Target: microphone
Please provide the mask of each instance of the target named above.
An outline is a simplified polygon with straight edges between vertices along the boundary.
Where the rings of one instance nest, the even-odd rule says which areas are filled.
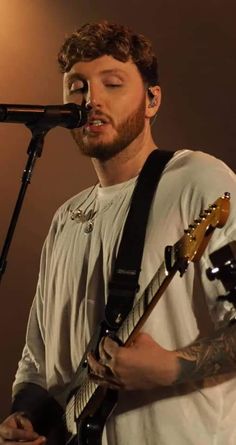
[[[74,103],[68,103],[63,105],[34,105],[4,104],[0,104],[0,122],[13,123],[22,123],[29,127],[36,126],[43,128],[52,128],[58,126],[65,127],[71,129],[83,126],[87,121],[87,115],[89,110],[82,106],[77,105]]]

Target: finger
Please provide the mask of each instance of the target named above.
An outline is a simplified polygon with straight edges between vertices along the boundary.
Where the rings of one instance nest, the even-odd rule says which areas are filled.
[[[93,374],[100,377],[101,378],[105,378],[106,373],[106,369],[105,366],[104,366],[95,359],[91,353],[88,353],[87,358],[89,366]]]
[[[29,420],[24,412],[14,412],[16,413],[10,415],[9,417],[4,420],[0,426],[0,432],[2,431],[2,427],[12,429],[21,429],[30,431],[35,433],[31,421]],[[37,436],[38,438],[38,433]]]
[[[24,413],[19,413],[15,414],[14,418],[16,422],[17,428],[26,430],[32,432],[34,432],[33,426],[29,419],[28,419]]]
[[[100,386],[102,386],[111,389],[119,390],[124,387],[123,386],[122,383],[118,381],[115,377],[109,377],[105,380],[102,378],[96,375],[91,373],[90,376],[91,380]]]
[[[17,441],[21,440],[26,441],[33,441],[39,438],[39,436],[36,432],[32,431],[28,431],[23,429],[17,428],[13,428],[2,424],[0,430],[0,434],[1,438],[10,441]]]
[[[108,354],[104,348],[105,337],[103,337],[99,344],[99,354],[100,360],[98,361],[104,365],[110,366],[109,365],[109,363],[112,358],[110,354]]]
[[[91,380],[99,385],[108,387],[112,389],[119,389],[123,387],[123,385],[119,379],[113,374],[111,369],[106,366],[104,366],[95,360],[93,356],[89,353],[87,357],[88,362],[91,369],[89,376]]]
[[[116,342],[113,340],[108,336],[106,337],[104,337],[103,345],[103,349],[105,353],[106,354],[110,357],[113,358],[117,353],[120,347],[117,342]]]
[[[38,437],[38,438],[32,441],[23,441],[21,442],[25,445],[42,445],[46,443],[46,438],[41,436]],[[11,445],[19,445],[19,441],[18,440],[14,441],[11,440],[9,443]],[[0,444],[7,444],[8,442],[9,441],[2,440],[0,437]]]
[[[120,389],[124,386],[120,379],[115,375],[113,374],[112,369],[111,369],[107,366],[102,365],[102,364],[95,359],[91,353],[88,353],[87,358],[89,366],[91,370],[89,374],[89,378],[93,381],[99,385],[108,387],[112,389]]]
[[[41,445],[45,444],[47,440],[46,437],[42,436],[39,436],[37,439],[32,442],[25,443],[24,445]]]

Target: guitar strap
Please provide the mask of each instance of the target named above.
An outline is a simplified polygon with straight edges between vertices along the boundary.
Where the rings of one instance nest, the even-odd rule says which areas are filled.
[[[105,309],[105,321],[111,329],[117,330],[132,309],[135,296],[139,288],[138,282],[141,269],[141,265],[148,217],[153,197],[156,190],[162,173],[167,163],[172,157],[174,153],[157,149],[152,152],[147,159],[140,173],[131,198],[131,202],[129,212],[124,227],[122,237],[114,267],[114,271],[111,279],[109,283],[108,296],[108,300]]]

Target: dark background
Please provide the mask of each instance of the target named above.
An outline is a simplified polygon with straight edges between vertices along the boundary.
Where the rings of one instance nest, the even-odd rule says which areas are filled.
[[[0,103],[56,104],[62,102],[61,76],[56,65],[56,55],[65,36],[85,22],[106,19],[127,24],[151,38],[159,58],[163,96],[162,107],[154,127],[154,133],[159,146],[170,149],[185,148],[202,149],[225,160],[232,168],[236,168],[235,142],[236,132],[236,90],[235,86],[236,72],[236,38],[235,23],[236,5],[234,1],[220,0],[148,0],[144,1],[72,0],[0,0]],[[82,157],[77,151],[68,130],[58,128],[51,131],[46,138],[43,155],[37,164],[17,228],[9,257],[7,270],[2,281],[0,293],[0,419],[9,411],[11,384],[23,344],[28,313],[34,293],[37,277],[40,252],[53,213],[62,202],[96,180],[90,161]],[[2,246],[19,187],[22,173],[27,158],[26,150],[31,134],[23,125],[0,124],[0,246]]]

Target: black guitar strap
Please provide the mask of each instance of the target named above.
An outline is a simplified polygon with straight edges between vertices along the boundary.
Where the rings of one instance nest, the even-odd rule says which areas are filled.
[[[154,194],[165,166],[174,153],[158,149],[153,151],[147,159],[140,173],[132,195],[130,209],[124,226],[123,233],[115,263],[113,275],[109,283],[108,301],[105,308],[105,320],[111,329],[117,330],[129,313],[133,306],[134,299],[139,287],[138,283],[141,266],[146,229],[149,212]]]

